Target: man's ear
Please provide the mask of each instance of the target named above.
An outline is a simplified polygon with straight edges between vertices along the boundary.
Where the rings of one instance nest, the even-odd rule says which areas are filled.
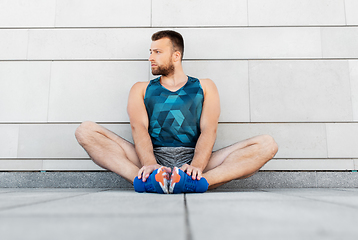
[[[175,62],[180,61],[181,61],[181,53],[179,51],[175,51],[173,54],[173,57]]]

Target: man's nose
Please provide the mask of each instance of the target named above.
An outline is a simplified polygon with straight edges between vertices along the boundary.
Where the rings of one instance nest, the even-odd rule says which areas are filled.
[[[150,54],[149,59],[147,60],[151,61],[155,60],[153,58],[153,54]]]

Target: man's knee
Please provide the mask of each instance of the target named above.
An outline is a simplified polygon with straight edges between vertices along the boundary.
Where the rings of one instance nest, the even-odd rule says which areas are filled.
[[[260,138],[260,143],[267,153],[271,159],[275,156],[278,150],[278,145],[272,136],[268,135],[261,135]]]
[[[98,126],[96,123],[90,121],[86,121],[82,123],[81,124],[78,128],[77,128],[75,132],[75,136],[78,142],[82,145],[85,141],[89,137],[91,133],[93,133]]]

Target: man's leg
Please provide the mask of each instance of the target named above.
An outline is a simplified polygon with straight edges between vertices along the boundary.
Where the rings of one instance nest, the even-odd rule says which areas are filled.
[[[86,151],[94,162],[99,166],[114,172],[125,178],[127,180],[132,183],[134,179],[137,175],[139,170],[142,166],[137,155],[133,144],[127,141],[105,128],[93,122],[83,122],[77,129],[75,135],[79,143]]]
[[[239,142],[227,147],[214,152],[211,157],[209,162],[202,176],[209,182],[209,189],[215,188],[234,179],[241,179],[249,177],[255,173],[267,162],[274,157],[278,150],[278,146],[272,137],[268,135],[261,135]]]

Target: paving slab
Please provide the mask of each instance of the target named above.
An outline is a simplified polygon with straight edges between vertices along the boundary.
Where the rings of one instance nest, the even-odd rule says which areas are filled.
[[[183,195],[164,195],[144,193],[140,194],[133,191],[98,189],[29,189],[25,191],[20,191],[0,195],[5,203],[11,202],[17,197],[23,200],[4,205],[1,202],[0,215],[0,231],[4,240],[23,239],[26,235],[26,239],[115,239],[140,239],[144,238],[167,239],[169,235],[171,239],[185,239],[185,224]],[[24,205],[22,201],[28,201],[28,204]],[[173,235],[173,231],[178,233]]]
[[[315,200],[347,207],[354,208],[358,210],[358,192],[347,189],[305,189],[285,191],[285,190],[276,189],[274,190],[265,190],[270,192],[275,193],[283,194],[289,196],[295,196],[306,199]]]
[[[181,216],[184,220],[184,212],[183,195],[171,195],[144,193],[142,194],[137,193],[132,190],[125,191],[125,190],[85,190],[79,191],[75,196],[72,188],[69,193],[60,189],[58,192],[58,196],[65,195],[61,198],[55,198],[48,200],[46,194],[49,195],[54,191],[48,192],[44,189],[43,192],[27,192],[27,199],[38,198],[42,199],[41,204],[32,204],[28,207],[19,204],[17,208],[14,202],[15,207],[8,208],[4,207],[0,212],[0,216],[30,216],[34,215],[43,216],[57,216],[61,217],[65,216],[108,216],[112,217],[119,216],[129,216],[140,217],[149,215],[154,217],[158,215],[164,216],[167,215],[174,215]],[[23,196],[23,193],[11,195]]]
[[[131,189],[83,188],[70,189],[52,188],[26,189],[22,188],[0,188],[0,224],[1,240],[34,239],[38,240],[47,239],[164,239],[206,240],[217,239],[307,239],[349,239],[356,239],[358,232],[356,225],[358,218],[358,188],[285,188],[276,189],[272,188],[254,189],[220,189],[212,190],[202,194],[188,194],[166,195],[145,193],[140,194]]]
[[[345,191],[351,191],[358,192],[358,188],[340,188],[343,189]],[[339,189],[339,188],[338,187],[338,189]]]
[[[34,217],[9,218],[1,224],[2,239],[6,240],[29,239],[37,240],[48,239],[60,240],[67,239],[108,239],[112,240],[125,239],[168,239],[170,235],[170,239],[184,239],[183,228],[183,220],[175,216],[160,216],[160,220],[161,226],[158,226],[158,221],[149,216],[137,217],[126,216],[118,217],[103,217],[99,216],[91,217],[41,217],[32,216]],[[164,227],[170,223],[172,227]]]
[[[301,189],[282,189],[278,192],[264,189],[263,193],[246,191],[227,194],[223,192],[212,192],[201,195],[187,195],[189,218],[190,225],[194,239],[277,239],[356,239],[358,231],[354,224],[358,219],[358,209],[347,206],[345,203],[329,202],[334,196],[339,196],[342,192],[332,189],[326,189],[323,195],[320,189],[311,190],[321,192],[315,199],[300,197],[307,195],[316,195],[304,193],[300,194]],[[352,191],[353,195],[347,194],[348,195],[357,197],[358,193]]]
[[[16,189],[2,188],[0,188],[0,194],[3,193],[7,193],[17,191]]]
[[[33,207],[36,204],[43,204],[50,201],[54,201],[89,194],[89,193],[98,191],[99,190],[90,189],[86,190],[82,189],[45,189],[47,190],[41,189],[25,189],[13,190],[9,189],[0,193],[0,211],[5,210],[22,207],[23,206],[29,206]]]

